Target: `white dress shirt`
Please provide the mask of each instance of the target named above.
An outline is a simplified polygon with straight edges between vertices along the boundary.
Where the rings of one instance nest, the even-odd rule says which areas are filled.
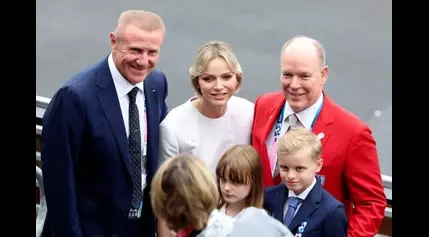
[[[288,207],[289,198],[297,197],[298,198],[302,200],[297,206],[294,215],[297,213],[303,202],[306,198],[314,186],[316,182],[316,178],[315,177],[311,185],[299,195],[296,195],[293,191],[289,190],[288,194],[288,198],[285,203],[284,205],[283,218],[284,218],[287,212],[289,205]]]
[[[306,109],[298,113],[295,113],[298,119],[297,127],[303,126],[308,129],[311,129],[312,123],[315,118],[317,112],[322,105],[323,101],[323,94],[322,92],[317,101],[312,105]],[[277,156],[276,152],[270,153],[271,147],[274,140],[274,134],[276,123],[275,122],[269,135],[265,143],[267,148],[268,156],[270,156],[270,160],[271,162],[271,155],[275,156],[273,165],[270,163],[270,166],[273,167],[275,166],[277,160]],[[294,113],[286,99],[285,108],[283,114],[283,121],[280,132],[280,136],[286,132],[289,126],[289,122],[286,118],[290,115]],[[274,169],[272,169],[272,174],[274,173]]]
[[[146,119],[145,107],[144,86],[143,82],[138,83],[135,85],[130,84],[120,73],[117,69],[115,65],[111,53],[108,58],[108,63],[109,67],[117,94],[120,105],[122,115],[126,132],[127,138],[129,135],[129,100],[128,93],[135,87],[139,88],[136,99],[136,103],[139,111],[140,133],[142,138],[141,140],[142,156],[146,156],[146,148],[145,133],[147,128]],[[146,188],[146,165],[144,160],[142,158],[142,189]]]

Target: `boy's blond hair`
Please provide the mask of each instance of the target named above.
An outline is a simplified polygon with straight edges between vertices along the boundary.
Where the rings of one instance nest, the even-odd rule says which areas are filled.
[[[201,160],[194,156],[187,154],[180,154],[165,161],[156,172],[151,184],[151,201],[154,212],[157,217],[165,221],[170,229],[175,231],[192,226],[198,230],[204,229],[206,227],[210,213],[215,209],[219,201],[219,196],[215,179],[213,175]]]
[[[218,183],[219,184],[221,178],[227,178],[233,182],[239,184],[250,184],[251,189],[247,198],[246,199],[246,207],[255,206],[253,207],[262,208],[264,191],[263,186],[262,169],[261,158],[255,149],[249,145],[235,145],[226,151],[221,158],[216,168],[216,174]],[[226,204],[222,197],[221,191],[219,185],[218,185],[218,189],[220,197],[220,201],[218,207],[219,208]],[[227,173],[229,177],[225,177]]]
[[[278,156],[289,156],[294,154],[303,149],[309,149],[310,153],[309,152],[310,156],[315,162],[321,158],[322,150],[322,146],[320,141],[317,136],[307,129],[305,128],[299,127],[297,128],[293,128],[288,131],[282,136],[280,138],[277,145],[277,152]]]

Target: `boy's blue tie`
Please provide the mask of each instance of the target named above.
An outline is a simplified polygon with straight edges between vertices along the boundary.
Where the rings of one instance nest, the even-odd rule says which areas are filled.
[[[303,200],[297,197],[290,197],[288,200],[288,208],[286,214],[284,218],[284,223],[286,227],[289,227],[289,225],[291,222],[294,216],[294,214],[298,205],[298,204]]]

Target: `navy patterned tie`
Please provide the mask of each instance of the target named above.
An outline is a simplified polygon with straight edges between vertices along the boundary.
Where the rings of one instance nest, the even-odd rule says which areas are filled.
[[[290,197],[288,200],[288,208],[286,214],[284,218],[284,223],[286,227],[290,227],[289,226],[293,218],[296,211],[298,204],[303,200],[297,197]]]
[[[140,127],[139,112],[136,102],[136,98],[138,90],[135,86],[128,94],[130,102],[129,105],[129,137],[128,139],[130,155],[131,155],[132,179],[133,183],[132,204],[132,208],[138,210],[140,206],[142,199],[142,171],[141,162],[142,158],[141,139]]]

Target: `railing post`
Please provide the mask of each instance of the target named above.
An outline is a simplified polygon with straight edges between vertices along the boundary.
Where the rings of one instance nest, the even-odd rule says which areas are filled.
[[[40,237],[41,233],[42,233],[45,220],[47,212],[46,200],[45,197],[43,183],[43,179],[42,170],[38,167],[36,165],[36,181],[38,184],[40,192],[40,205],[38,210],[36,214],[37,214],[36,219],[36,237]]]

